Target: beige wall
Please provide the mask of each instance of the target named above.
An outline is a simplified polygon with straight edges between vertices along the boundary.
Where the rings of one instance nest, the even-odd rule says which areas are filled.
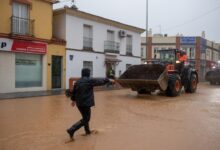
[[[212,59],[212,50],[208,48],[207,50],[206,48],[206,60],[207,60],[211,61]]]
[[[176,43],[176,37],[153,37],[152,39],[152,43]]]
[[[207,40],[207,46],[212,47],[212,42]]]
[[[213,47],[216,49],[220,50],[219,47],[219,45],[215,43],[214,43]]]
[[[0,33],[5,33],[7,34],[11,32],[10,24],[11,22],[10,18],[12,15],[12,8],[10,4],[9,0],[0,0],[0,19],[1,17],[0,22]]]
[[[32,8],[30,12],[30,18],[35,20],[34,27],[34,33],[35,37],[40,38],[47,39],[51,39],[52,37],[52,5],[50,3],[39,0],[32,0]]]

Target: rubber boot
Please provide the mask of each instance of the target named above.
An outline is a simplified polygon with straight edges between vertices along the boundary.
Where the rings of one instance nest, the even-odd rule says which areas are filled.
[[[90,127],[89,128],[89,123],[86,123],[84,127],[86,135],[87,135],[91,134]]]
[[[67,129],[67,133],[69,134],[71,140],[72,138],[73,140],[73,136],[75,132],[76,131],[82,127],[83,126],[83,122],[81,120],[79,121],[72,126],[71,128]]]

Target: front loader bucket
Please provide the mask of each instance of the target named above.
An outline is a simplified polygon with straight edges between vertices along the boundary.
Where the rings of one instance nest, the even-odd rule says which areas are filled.
[[[165,66],[158,64],[144,64],[140,65],[134,65],[130,67],[121,75],[117,81],[121,86],[126,88],[130,88],[135,91],[137,91],[140,89],[145,89],[145,90],[150,92],[155,90],[158,89],[164,91],[167,89],[168,83],[168,75],[166,70],[166,66]]]

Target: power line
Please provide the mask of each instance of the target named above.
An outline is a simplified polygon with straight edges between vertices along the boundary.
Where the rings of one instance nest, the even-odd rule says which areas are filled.
[[[59,0],[59,3],[70,2],[72,0]]]
[[[170,27],[165,29],[165,31],[169,31],[174,29],[177,28],[178,28],[185,25],[196,21],[203,17],[208,15],[213,12],[219,9],[220,7],[220,6],[218,6],[210,10],[205,13],[204,13],[201,15],[187,21],[183,23]]]

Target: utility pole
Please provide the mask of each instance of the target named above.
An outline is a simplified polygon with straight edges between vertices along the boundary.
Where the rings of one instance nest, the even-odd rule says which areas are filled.
[[[148,0],[146,0],[146,60],[147,60],[149,56],[148,47]]]

